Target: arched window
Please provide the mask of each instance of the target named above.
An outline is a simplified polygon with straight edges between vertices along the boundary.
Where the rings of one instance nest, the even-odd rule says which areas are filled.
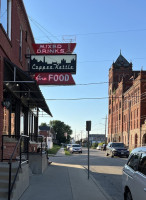
[[[119,143],[121,140],[120,135],[119,137]]]
[[[146,146],[146,132],[143,136],[142,141],[142,146]]]

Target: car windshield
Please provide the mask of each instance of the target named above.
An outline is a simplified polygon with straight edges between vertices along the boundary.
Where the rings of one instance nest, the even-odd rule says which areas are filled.
[[[76,144],[77,145],[72,145],[72,147],[80,147],[80,145]]]
[[[113,142],[112,147],[124,147],[124,144],[122,143],[114,143]]]

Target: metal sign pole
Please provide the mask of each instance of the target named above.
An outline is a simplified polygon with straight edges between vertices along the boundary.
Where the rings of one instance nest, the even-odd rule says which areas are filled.
[[[89,140],[89,131],[91,131],[91,121],[86,121],[86,131],[88,131],[88,180],[89,178],[89,145],[90,147]]]
[[[88,180],[89,178],[89,130],[88,132]]]

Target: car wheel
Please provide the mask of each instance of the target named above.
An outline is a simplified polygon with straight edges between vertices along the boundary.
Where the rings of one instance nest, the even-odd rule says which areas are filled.
[[[133,200],[130,190],[127,190],[125,193],[125,200]]]

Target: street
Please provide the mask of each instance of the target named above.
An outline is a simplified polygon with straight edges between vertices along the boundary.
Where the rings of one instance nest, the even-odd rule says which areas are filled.
[[[90,177],[91,175],[99,186],[100,184],[101,189],[114,200],[123,200],[122,191],[122,169],[124,165],[126,162],[127,158],[123,158],[115,157],[113,158],[105,156],[105,151],[90,149]],[[87,168],[88,164],[88,160],[87,153],[88,153],[87,148],[83,148],[83,153],[81,154],[77,154],[77,153],[70,155],[72,156],[56,157],[51,157],[50,160],[57,163],[64,164],[81,165]]]

